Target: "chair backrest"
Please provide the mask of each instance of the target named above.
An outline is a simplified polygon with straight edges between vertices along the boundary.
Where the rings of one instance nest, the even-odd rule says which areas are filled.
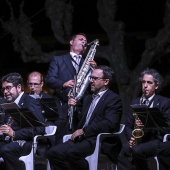
[[[57,129],[57,126],[49,125],[50,126],[46,126],[45,129],[46,134],[44,136],[50,135],[50,136],[55,134]]]
[[[118,132],[112,133],[102,133],[98,134],[96,142],[96,146],[93,154],[86,157],[87,162],[88,160],[89,165],[89,169],[92,170],[97,170],[98,166],[98,158],[100,147],[100,143],[101,145],[100,141],[102,141],[99,139],[104,138],[109,136],[113,136],[118,135],[122,133],[125,127],[125,125],[124,124],[120,124],[120,128]],[[63,143],[67,141],[71,138],[71,134],[67,135],[66,134],[63,138]]]
[[[120,124],[120,128],[119,131],[114,133],[115,134],[121,134],[123,131],[125,127],[125,125],[124,124]]]

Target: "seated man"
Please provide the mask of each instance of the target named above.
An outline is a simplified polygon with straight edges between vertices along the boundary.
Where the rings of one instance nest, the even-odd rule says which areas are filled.
[[[96,140],[98,134],[103,132],[114,132],[119,129],[120,121],[122,113],[122,105],[120,97],[115,93],[109,89],[110,82],[112,81],[113,73],[112,69],[106,66],[99,66],[94,69],[90,77],[91,92],[92,91],[94,95],[89,95],[85,97],[83,104],[82,113],[82,117],[75,132],[72,135],[70,140],[64,143],[55,146],[50,149],[47,156],[51,164],[55,170],[64,170],[73,169],[80,170],[78,169],[85,170],[89,170],[89,165],[85,158],[93,153],[95,148]],[[68,102],[69,105],[76,105],[77,101],[73,98],[70,98]]]
[[[127,118],[127,120],[125,128],[125,134],[128,142],[124,144],[118,158],[118,170],[149,170],[148,158],[153,157],[159,154],[159,150],[161,150],[164,148],[164,144],[162,141],[164,134],[168,132],[162,129],[159,136],[157,129],[146,129],[140,119],[134,116],[133,114],[134,112],[132,108]],[[146,104],[148,108],[158,108],[163,115],[169,124],[170,122],[170,99],[156,94],[156,92],[161,86],[162,81],[160,75],[156,70],[152,69],[145,69],[141,74],[140,80],[142,84],[142,89],[143,95],[139,98],[133,99],[132,104],[132,105],[137,104]],[[134,128],[140,128],[144,131],[144,135],[140,138],[140,142],[133,136],[132,135]],[[131,160],[128,158],[132,158],[133,161],[129,161]]]
[[[27,84],[29,92],[30,95],[35,98],[51,98],[51,95],[50,95],[46,93],[42,90],[43,88],[44,83],[43,79],[43,75],[40,72],[34,71],[30,73],[29,73],[27,81]]]
[[[5,114],[4,123],[0,128],[0,132],[9,136],[10,140],[7,141],[3,140],[0,141],[0,155],[4,160],[5,168],[8,170],[21,170],[21,162],[19,161],[19,157],[29,154],[32,148],[32,144],[33,138],[36,135],[42,135],[46,132],[45,131],[44,127],[27,128],[23,128],[16,122],[12,119],[6,115]],[[14,102],[21,108],[26,108],[32,112],[37,118],[40,122],[44,123],[44,119],[42,115],[42,111],[38,101],[28,95],[24,93],[24,89],[23,80],[20,74],[16,73],[11,73],[2,77],[1,82],[2,89],[1,90],[8,103]]]
[[[44,107],[48,107],[50,111],[53,109],[50,103],[47,103],[47,104],[43,102],[43,99],[47,99],[48,100],[52,99],[52,96],[48,94],[43,91],[44,82],[43,80],[43,76],[40,72],[36,71],[34,71],[28,74],[27,83],[28,88],[29,92],[29,95],[34,98],[41,102],[40,103],[42,107],[43,113],[43,115],[46,121],[46,124],[50,125],[54,125],[56,121],[51,119],[49,120],[47,115],[48,115],[49,112],[44,109]],[[37,154],[40,156],[46,157],[46,153],[47,151],[51,146],[55,144],[55,136],[50,136],[48,139],[44,139],[39,141],[37,150]],[[58,114],[57,111],[54,110],[52,113],[57,115]],[[55,98],[54,100],[54,105],[55,103]],[[53,106],[53,103],[52,104]],[[55,118],[55,115],[54,116]]]

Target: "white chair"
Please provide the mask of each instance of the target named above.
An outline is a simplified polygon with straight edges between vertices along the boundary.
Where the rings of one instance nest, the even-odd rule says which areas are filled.
[[[55,134],[57,129],[57,126],[50,126],[52,125],[45,127],[45,130],[46,134],[42,135],[37,135],[34,137],[32,150],[31,150],[30,154],[29,154],[25,156],[21,156],[19,159],[20,161],[24,162],[25,166],[25,169],[28,170],[34,170],[34,156],[36,152],[37,148],[38,140],[40,140],[46,138]],[[47,161],[46,159],[47,163],[47,170],[49,166],[49,164],[48,159]],[[0,162],[4,162],[3,158],[0,158]]]
[[[33,146],[33,147],[29,155],[23,156],[20,157],[19,160],[24,162],[25,166],[25,169],[28,170],[34,170],[34,158],[35,152],[36,154],[38,140],[45,139],[43,138],[48,138],[50,136],[54,135],[56,133],[57,127],[55,126],[49,126],[45,127],[45,129],[46,135],[45,133],[42,137],[42,135],[38,135],[34,137]],[[47,161],[47,167],[49,166],[48,163],[49,164]]]
[[[159,170],[159,162],[157,156],[155,156],[154,159],[156,162],[156,169]],[[170,136],[170,134],[166,134],[165,136],[164,134],[163,142],[169,141],[168,140],[168,139]]]
[[[125,126],[124,124],[120,124],[120,130],[118,132],[112,133],[102,133],[98,134],[96,142],[96,144],[94,152],[92,155],[86,157],[87,162],[88,160],[89,165],[89,169],[92,170],[97,170],[98,166],[98,158],[100,150],[101,142],[104,138],[111,137],[118,135],[120,135],[123,131]],[[65,142],[71,138],[71,135],[65,135],[63,138],[63,142]]]

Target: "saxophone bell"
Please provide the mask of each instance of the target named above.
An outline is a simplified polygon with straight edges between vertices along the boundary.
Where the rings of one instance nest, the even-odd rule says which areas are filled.
[[[141,127],[136,123],[137,119],[139,119],[137,114],[135,113],[133,113],[133,115],[135,118],[134,130],[132,131],[132,135],[135,139],[134,146],[135,146],[141,143],[141,138],[142,138],[144,134],[143,127]]]

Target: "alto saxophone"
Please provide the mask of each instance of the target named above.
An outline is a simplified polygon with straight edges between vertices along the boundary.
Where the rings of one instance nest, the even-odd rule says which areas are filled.
[[[95,55],[97,46],[99,46],[99,40],[97,39],[88,44],[86,45],[91,45],[91,46],[87,55],[84,61],[80,70],[76,76],[75,75],[74,82],[74,87],[69,91],[68,95],[69,99],[71,95],[74,96],[74,97],[77,101],[81,99],[89,84],[89,77],[91,74],[94,68],[91,67],[93,66],[90,66],[89,60],[93,60]],[[70,129],[72,129],[73,111],[74,111],[73,106],[70,106],[68,112],[69,117]]]
[[[141,139],[144,134],[143,128],[142,128],[136,124],[137,118],[138,120],[138,115],[135,113],[132,115],[135,116],[134,130],[132,131],[132,135],[135,139],[133,147],[134,146],[135,146],[141,143]]]

